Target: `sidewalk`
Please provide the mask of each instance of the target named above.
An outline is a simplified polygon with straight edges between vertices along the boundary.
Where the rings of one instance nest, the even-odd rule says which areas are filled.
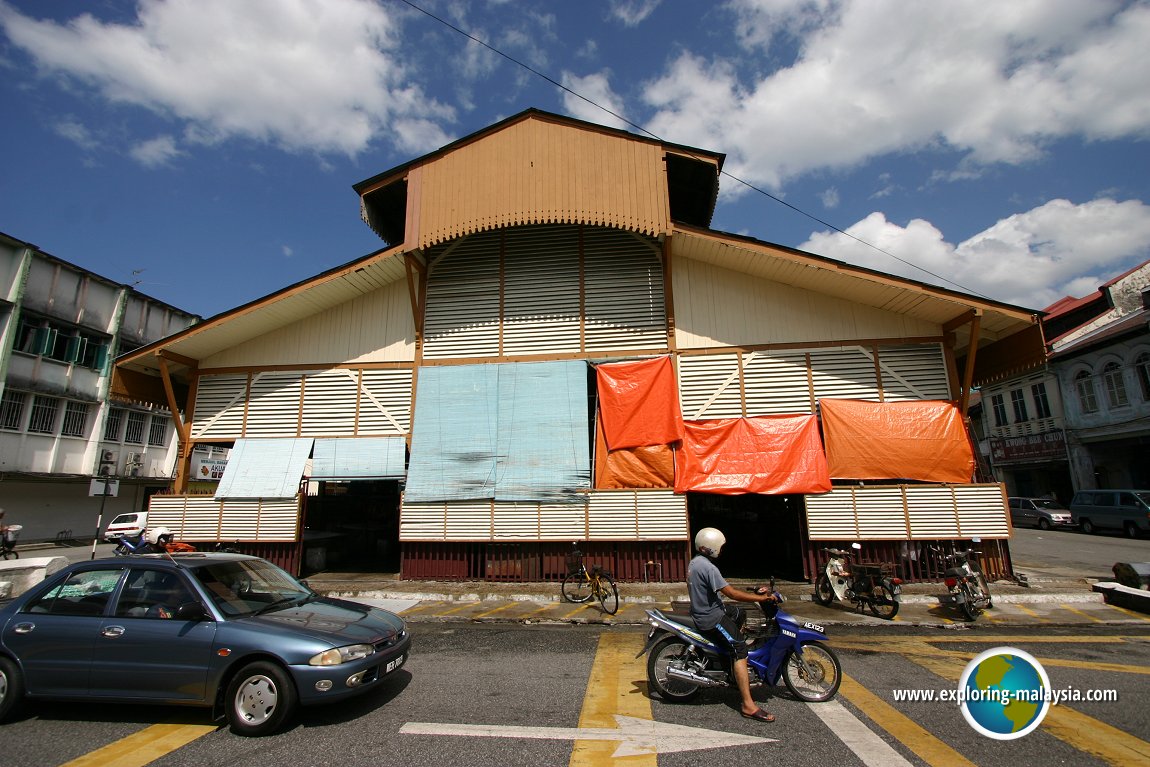
[[[425,581],[400,580],[393,574],[318,573],[307,577],[308,584],[320,593],[403,609],[405,617],[414,622],[457,621],[539,623],[596,623],[612,625],[645,624],[647,608],[685,612],[688,601],[686,583],[619,583],[620,607],[616,615],[606,615],[597,604],[573,604],[562,600],[558,584]],[[1026,587],[1005,580],[990,584],[994,606],[979,619],[978,625],[1062,625],[1116,623],[1150,623],[1150,616],[1105,605],[1103,595],[1092,590],[1093,578],[1069,572],[1051,574],[1033,572]],[[784,609],[801,620],[826,625],[863,625],[969,626],[955,610],[940,605],[938,598],[945,590],[941,583],[904,584],[899,614],[894,621],[886,621],[838,602],[824,608],[812,601],[813,586],[805,583],[783,582],[775,585],[786,598]],[[751,588],[753,583],[732,582],[740,588]]]

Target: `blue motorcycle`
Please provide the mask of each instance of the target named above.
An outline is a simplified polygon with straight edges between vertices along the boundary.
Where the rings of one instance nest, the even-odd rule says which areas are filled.
[[[758,602],[765,619],[760,628],[746,629],[746,612],[741,612],[740,626],[751,645],[748,661],[751,688],[778,684],[780,677],[792,694],[804,702],[828,701],[836,695],[842,680],[841,665],[834,651],[825,644],[827,640],[823,627],[812,623],[799,624],[796,619],[777,606],[784,600],[771,583],[777,602]],[[666,614],[656,609],[647,611],[651,628],[646,645],[637,657],[649,652],[647,671],[649,687],[667,702],[682,703],[692,700],[706,687],[736,687],[732,672],[732,657],[699,632],[689,616]]]

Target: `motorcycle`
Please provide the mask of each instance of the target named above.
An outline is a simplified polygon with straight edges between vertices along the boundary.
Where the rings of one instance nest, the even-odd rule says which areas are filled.
[[[865,605],[879,618],[892,620],[899,611],[901,595],[901,579],[889,575],[888,566],[880,565],[848,564],[851,554],[840,549],[824,548],[828,558],[823,571],[815,581],[814,602],[827,607],[836,599],[853,604],[860,612]],[[855,542],[851,547],[857,551],[861,549],[861,545]]]
[[[972,548],[961,550],[953,548],[950,554],[944,553],[940,547],[930,546],[931,550],[945,562],[944,582],[948,590],[948,594],[939,598],[941,603],[958,607],[968,621],[975,621],[982,612],[993,607],[991,593],[985,576],[975,559],[978,552]],[[971,541],[977,543],[978,539]]]
[[[825,644],[827,640],[823,627],[812,623],[799,624],[795,618],[778,607],[784,598],[775,590],[773,580],[770,589],[778,601],[758,603],[765,620],[760,628],[746,629],[746,611],[740,608],[738,624],[752,645],[748,657],[748,669],[751,689],[765,685],[777,686],[780,678],[791,693],[804,702],[828,701],[836,695],[842,680],[841,665],[833,650]],[[696,697],[703,688],[735,687],[732,656],[698,631],[690,617],[670,614],[655,609],[646,611],[651,627],[646,644],[636,657],[649,653],[647,669],[649,687],[668,703],[685,703]]]
[[[115,556],[127,556],[157,553],[171,553],[196,551],[195,547],[185,543],[173,541],[174,535],[167,527],[159,527],[152,529],[146,529],[136,536],[120,535],[118,544],[114,550]]]

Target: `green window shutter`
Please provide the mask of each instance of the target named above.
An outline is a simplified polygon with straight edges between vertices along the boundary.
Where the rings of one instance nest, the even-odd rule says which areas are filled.
[[[106,373],[110,357],[108,344],[99,344],[95,349],[94,358],[92,364],[93,369]]]

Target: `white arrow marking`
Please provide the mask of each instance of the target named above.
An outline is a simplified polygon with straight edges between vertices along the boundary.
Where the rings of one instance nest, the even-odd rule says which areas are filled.
[[[421,735],[492,737],[541,739],[619,741],[614,757],[677,752],[763,743],[771,743],[777,740],[659,722],[615,714],[618,729],[600,728],[565,728],[408,722],[400,728],[400,733]]]

